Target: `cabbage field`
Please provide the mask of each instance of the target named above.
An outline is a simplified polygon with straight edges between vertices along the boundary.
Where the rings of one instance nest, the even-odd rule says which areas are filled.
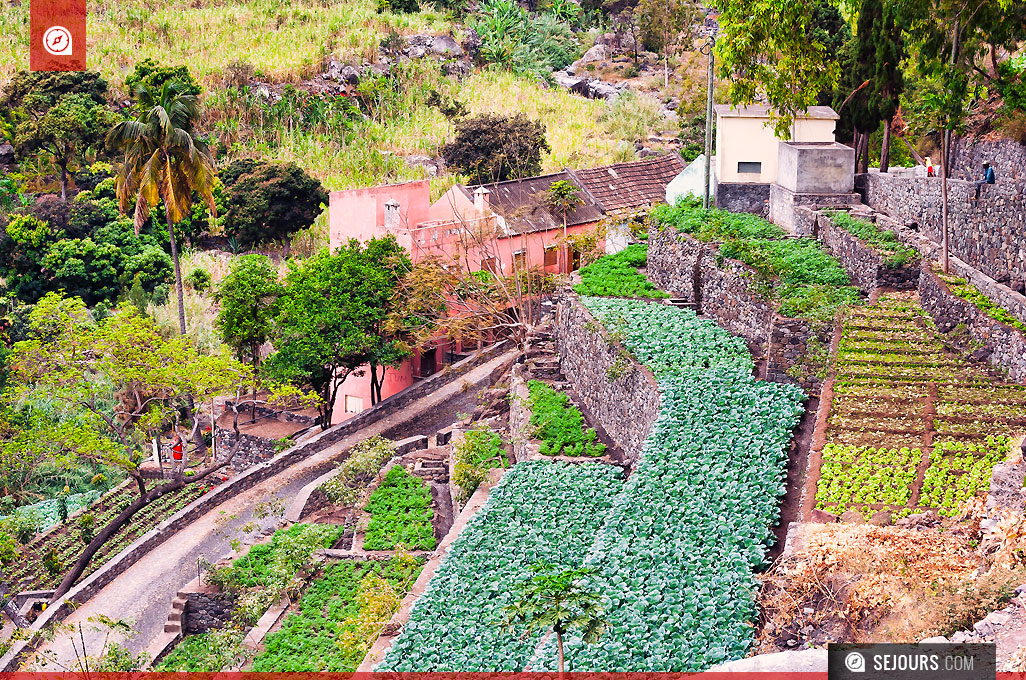
[[[507,671],[555,669],[555,651],[551,643],[536,653],[537,637],[522,638],[497,626],[513,584],[524,578],[530,565],[543,560],[569,568],[585,563],[600,568],[595,585],[604,595],[609,628],[598,644],[586,647],[571,639],[567,669],[582,671],[698,671],[725,660],[743,657],[751,644],[757,583],[752,571],[763,563],[784,485],[788,443],[802,411],[803,393],[793,386],[760,382],[752,378],[753,362],[743,342],[688,310],[641,301],[581,298],[587,308],[659,379],[663,407],[638,464],[626,483],[619,483],[615,468],[596,464],[569,468],[538,462],[515,465],[453,547],[425,595],[415,605],[411,621],[377,670],[408,671]]]
[[[522,638],[519,633],[500,629],[503,607],[511,602],[513,586],[531,575],[530,566],[542,561],[565,565],[581,565],[606,514],[623,486],[621,469],[605,465],[571,465],[541,460],[516,464],[490,493],[489,499],[454,542],[425,594],[416,601],[410,620],[376,671],[518,671],[524,668],[537,646],[538,636]]]

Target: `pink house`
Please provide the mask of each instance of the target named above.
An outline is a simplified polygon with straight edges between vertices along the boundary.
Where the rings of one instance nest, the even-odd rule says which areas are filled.
[[[566,170],[558,173],[473,187],[454,186],[433,204],[430,199],[430,183],[426,180],[361,189],[330,192],[329,241],[332,250],[353,237],[362,241],[391,234],[409,252],[414,263],[433,256],[467,271],[513,272],[514,268],[541,267],[548,273],[566,273],[578,268],[579,258],[559,246],[564,233],[564,218],[545,208],[542,195],[555,181],[567,181],[577,186],[580,205],[566,215],[566,236],[590,231],[610,211],[646,206],[664,200],[666,185],[686,167],[676,153],[657,158],[580,171]],[[460,348],[441,339],[434,351],[417,355],[397,369],[386,369],[381,394],[386,399],[459,357]],[[362,376],[350,376],[340,390],[333,423],[341,422],[371,405],[369,372]]]

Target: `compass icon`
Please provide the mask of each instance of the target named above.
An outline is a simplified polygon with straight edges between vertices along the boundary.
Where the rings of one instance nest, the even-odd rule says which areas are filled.
[[[64,56],[71,55],[73,51],[72,35],[69,30],[61,26],[52,26],[44,32],[43,41],[44,47],[49,54],[57,56]]]

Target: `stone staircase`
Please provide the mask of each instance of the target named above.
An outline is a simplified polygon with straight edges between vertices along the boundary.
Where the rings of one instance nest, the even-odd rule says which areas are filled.
[[[183,619],[187,602],[187,598],[184,593],[178,592],[172,602],[172,608],[167,621],[164,626],[164,633],[179,635],[183,633]]]
[[[541,324],[531,329],[527,336],[527,350],[525,356],[525,365],[530,378],[558,381],[564,380],[560,365],[559,357],[553,335],[551,317],[546,317]]]

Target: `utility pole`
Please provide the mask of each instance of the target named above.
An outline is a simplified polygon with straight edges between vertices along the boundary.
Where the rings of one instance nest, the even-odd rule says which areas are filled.
[[[714,52],[716,33],[716,29],[712,28],[709,32],[709,42],[700,50],[708,55],[707,84],[707,95],[705,141],[705,165],[704,188],[703,207],[708,210],[711,206],[711,158],[713,146],[712,134],[713,126],[714,80],[714,73],[715,65]]]

